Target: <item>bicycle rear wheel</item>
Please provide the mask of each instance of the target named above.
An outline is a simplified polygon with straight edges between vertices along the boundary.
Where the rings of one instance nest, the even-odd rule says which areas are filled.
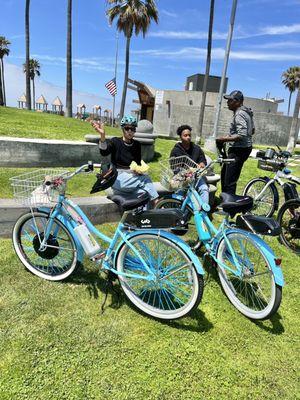
[[[218,266],[218,272],[221,284],[226,295],[232,304],[243,314],[250,319],[261,320],[270,318],[276,312],[280,305],[282,296],[281,287],[276,284],[270,263],[258,243],[251,237],[245,233],[239,232],[233,232],[225,234],[230,244],[229,246],[223,237],[218,246],[217,252]],[[232,247],[235,256],[241,268],[240,274],[237,268],[230,247]]]
[[[300,254],[300,199],[293,199],[284,203],[280,209],[278,213],[278,217],[277,219],[282,229],[280,236],[280,241],[286,246],[295,252],[295,253]]]
[[[185,316],[198,306],[201,300],[203,291],[203,278],[198,274],[194,265],[186,252],[181,247],[178,243],[174,243],[166,237],[162,235],[142,233],[129,238],[130,247],[128,243],[123,244],[116,257],[116,268],[119,273],[137,274],[143,278],[123,276],[119,275],[120,284],[126,296],[132,304],[144,313],[153,317],[164,320],[170,320],[180,318]],[[146,269],[140,258],[133,249],[137,250],[150,270],[153,272],[152,277]]]
[[[62,280],[68,277],[75,269],[77,262],[77,252],[75,243],[71,235],[64,225],[59,220],[55,219],[53,223],[52,229],[44,248],[40,250],[40,244],[44,237],[44,232],[49,220],[49,214],[38,212],[23,214],[17,221],[14,227],[12,237],[14,246],[16,253],[23,264],[30,272],[44,279],[54,281]]]
[[[261,196],[259,196],[262,191],[268,182],[262,178],[256,178],[250,181],[249,181],[245,188],[244,187],[243,195],[247,195],[253,198],[254,202],[254,205],[251,213],[262,216],[271,217],[274,213],[276,208],[276,204],[278,197],[278,193],[276,193],[277,189],[272,185],[268,186],[268,187]]]

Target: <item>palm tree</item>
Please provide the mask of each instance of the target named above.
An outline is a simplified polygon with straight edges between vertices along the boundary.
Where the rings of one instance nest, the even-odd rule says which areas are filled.
[[[290,106],[292,93],[296,90],[295,85],[295,76],[297,75],[299,68],[300,67],[290,67],[289,69],[282,74],[282,82],[289,91],[290,92],[289,96],[288,109],[288,116],[290,113]]]
[[[4,64],[3,60],[4,56],[8,56],[10,51],[8,47],[11,43],[3,36],[0,36],[0,57],[1,61],[0,74],[0,105],[2,105],[6,106],[6,99],[5,88],[4,69]]]
[[[156,7],[155,0],[107,0],[108,4],[113,6],[107,10],[107,16],[111,25],[117,17],[117,30],[124,33],[126,40],[126,51],[125,72],[120,114],[120,118],[123,118],[126,100],[127,86],[129,70],[130,41],[134,31],[137,36],[141,31],[144,37],[148,30],[152,19],[158,24],[158,11]]]
[[[210,14],[209,25],[208,36],[207,49],[206,70],[203,85],[202,94],[202,98],[199,117],[198,128],[198,133],[196,139],[197,144],[200,140],[202,134],[203,122],[204,118],[205,108],[207,89],[207,84],[210,71],[211,56],[212,38],[213,25],[214,11],[214,0],[211,0],[210,5]]]
[[[65,116],[68,117],[72,117],[72,0],[68,0],[67,11],[67,40],[66,63],[66,112]]]
[[[287,78],[290,82],[289,83],[289,87],[295,88],[295,92],[297,89],[297,95],[294,110],[292,122],[290,130],[289,138],[287,148],[288,151],[293,152],[293,151],[295,147],[299,131],[299,127],[298,120],[300,108],[300,67],[292,67],[287,70],[283,75],[286,74]]]
[[[30,0],[26,0],[25,13],[25,21],[26,51],[26,105],[28,110],[31,110],[31,100],[30,81],[30,77],[29,73],[30,69],[29,67],[30,51],[30,41],[29,22],[29,18]]]
[[[40,76],[40,65],[38,60],[34,59],[30,59],[29,62],[29,75],[32,82],[32,87],[33,97],[32,99],[33,109],[35,109],[35,81],[34,83],[35,76]],[[26,74],[27,68],[26,63],[24,63],[23,66],[23,70]]]

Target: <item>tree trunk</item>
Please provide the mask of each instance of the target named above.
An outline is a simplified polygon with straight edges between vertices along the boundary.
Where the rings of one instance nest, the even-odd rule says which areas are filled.
[[[3,84],[2,86],[3,78],[3,73],[1,65],[0,66],[0,106],[4,106],[3,90]]]
[[[30,73],[29,69],[30,49],[30,41],[29,22],[29,18],[30,0],[26,0],[25,19],[25,25],[26,45],[26,105],[28,110],[31,110],[31,102]]]
[[[120,119],[124,116],[124,112],[125,108],[126,100],[127,87],[129,71],[129,62],[130,48],[130,44],[131,36],[127,37],[126,46],[126,59],[125,70],[124,81],[122,97],[120,112]]]
[[[290,91],[288,105],[288,117],[290,113],[290,107],[291,101],[292,91]]]
[[[34,77],[32,80],[33,97],[33,108],[35,111],[35,86]]]
[[[206,100],[207,88],[207,84],[209,76],[210,70],[211,58],[212,36],[213,27],[214,11],[214,0],[211,0],[210,5],[210,14],[209,25],[208,36],[207,49],[206,70],[205,75],[202,92],[202,97],[198,126],[198,130],[196,138],[196,143],[199,143],[202,135],[203,124],[205,109]]]
[[[67,15],[67,42],[66,65],[66,112],[65,116],[68,117],[72,117],[72,0],[68,0]]]
[[[5,86],[4,69],[4,62],[2,57],[1,61],[2,73],[2,85],[3,101],[5,107],[6,105],[6,99]]]
[[[298,121],[300,106],[300,88],[298,88],[297,94],[294,111],[293,118],[290,131],[289,139],[287,147],[287,151],[288,151],[292,153],[295,147],[298,136],[299,130],[299,126]]]

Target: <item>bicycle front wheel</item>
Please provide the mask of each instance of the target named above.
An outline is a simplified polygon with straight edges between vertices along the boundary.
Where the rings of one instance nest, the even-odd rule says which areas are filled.
[[[126,274],[131,274],[132,276],[119,275],[120,284],[126,296],[132,304],[144,313],[153,317],[164,320],[171,320],[183,317],[197,307],[201,300],[203,291],[203,278],[198,274],[194,265],[186,252],[181,247],[178,243],[174,243],[166,237],[155,234],[143,234],[141,233],[128,239],[128,244],[124,243],[120,249],[116,257],[116,268],[119,273]],[[143,263],[141,257],[150,271],[149,273]]]
[[[280,235],[280,239],[283,244],[295,252],[295,253],[300,254],[300,199],[293,199],[284,203],[280,209],[278,213],[278,218],[277,218],[282,230]]]
[[[276,312],[280,305],[281,301],[281,287],[276,284],[270,263],[258,244],[254,238],[241,232],[231,232],[226,235],[229,245],[223,237],[218,246],[217,252],[218,272],[221,284],[226,295],[232,304],[243,314],[250,319],[261,320],[270,318]],[[235,266],[238,261],[239,267]]]
[[[278,194],[276,192],[277,189],[272,185],[269,185],[261,195],[261,193],[265,187],[267,183],[265,179],[261,178],[256,178],[247,183],[242,195],[247,195],[253,198],[254,204],[253,208],[251,211],[252,214],[263,216],[270,217],[274,214],[276,207],[276,198],[278,198]]]
[[[54,281],[62,280],[68,277],[75,269],[77,262],[77,252],[74,240],[69,232],[66,228],[59,220],[55,219],[51,231],[44,248],[40,247],[49,218],[49,214],[38,212],[23,214],[17,221],[14,227],[12,237],[14,246],[16,253],[23,264],[30,272],[44,279]]]

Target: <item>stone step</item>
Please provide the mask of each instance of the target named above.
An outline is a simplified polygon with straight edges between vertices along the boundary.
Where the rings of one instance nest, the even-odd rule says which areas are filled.
[[[92,197],[72,197],[72,201],[80,206],[84,212],[86,214],[93,224],[100,224],[108,222],[116,222],[120,219],[121,215],[116,204],[114,203],[105,196],[94,196]],[[12,199],[0,199],[0,237],[10,237],[15,223],[19,216],[29,211],[29,208],[16,203],[16,201]],[[168,192],[163,188],[159,182],[154,182],[157,192],[162,195]],[[210,184],[210,200],[211,202],[217,189],[214,185]]]

